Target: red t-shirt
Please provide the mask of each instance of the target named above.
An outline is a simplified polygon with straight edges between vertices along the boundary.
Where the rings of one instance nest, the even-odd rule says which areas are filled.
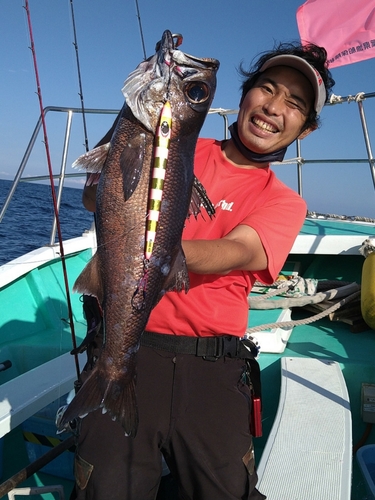
[[[226,275],[203,275],[189,272],[190,288],[189,292],[168,292],[152,311],[146,330],[156,332],[192,336],[211,336],[219,334],[228,334],[242,337],[247,327],[248,317],[248,306],[247,297],[256,279],[269,284],[276,279],[289,253],[306,215],[306,205],[302,198],[278,179],[270,168],[246,169],[236,167],[227,161],[221,151],[221,142],[210,139],[199,139],[196,150],[194,171],[196,176],[204,186],[211,201],[215,205],[216,215],[211,221],[208,216],[188,219],[183,234],[183,239],[217,239],[225,236],[238,225],[245,224],[256,230],[262,242],[268,258],[268,266],[266,270],[257,272],[241,271],[233,271]]]

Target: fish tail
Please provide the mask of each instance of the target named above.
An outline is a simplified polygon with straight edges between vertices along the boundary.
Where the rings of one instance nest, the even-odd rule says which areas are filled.
[[[70,403],[65,411],[61,421],[61,428],[68,423],[76,418],[85,416],[90,412],[94,411],[100,407],[103,399],[103,380],[96,366],[83,385]]]
[[[135,381],[132,380],[125,385],[119,381],[111,381],[107,388],[103,403],[103,407],[109,412],[111,416],[121,424],[127,436],[135,437],[139,423],[135,387]]]
[[[120,423],[124,429],[126,435],[135,437],[138,425],[138,415],[134,379],[126,383],[121,380],[112,380],[108,381],[104,378],[99,370],[95,367],[90,375],[68,406],[61,419],[59,426],[61,430],[70,422],[79,417],[83,418],[89,413],[102,407],[104,414],[107,410],[112,417]]]

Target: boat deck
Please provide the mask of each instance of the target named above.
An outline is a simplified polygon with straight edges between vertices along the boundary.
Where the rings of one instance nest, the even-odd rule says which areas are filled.
[[[286,348],[282,356],[299,357],[307,357],[338,362],[342,369],[348,391],[353,418],[353,447],[359,443],[366,429],[367,424],[363,422],[360,416],[361,410],[361,383],[375,383],[375,365],[374,361],[375,343],[375,332],[371,330],[355,334],[350,332],[349,325],[324,319],[317,324],[305,325],[294,328]],[[256,455],[258,462],[264,448],[275,418],[279,402],[281,378],[280,371],[280,354],[261,353],[259,360],[261,368],[263,389],[264,393],[262,421],[263,425],[263,437],[254,439]],[[365,493],[364,485],[356,460],[353,460],[353,479],[352,500],[363,500]],[[375,429],[372,429],[366,444],[375,443]],[[299,319],[307,314],[296,312],[292,315],[292,319]]]
[[[327,317],[315,322],[299,326],[293,328],[284,351],[280,353],[276,352],[261,352],[259,358],[261,369],[263,393],[263,410],[262,414],[263,436],[254,440],[256,456],[258,464],[275,419],[279,402],[281,382],[281,357],[292,357],[320,359],[339,363],[347,386],[352,414],[352,435],[354,448],[361,444],[375,443],[375,430],[372,428],[366,442],[361,442],[368,425],[361,419],[361,391],[362,383],[375,383],[375,332],[369,329],[358,333],[352,333],[350,324],[339,321],[331,321]],[[289,268],[299,268],[299,274],[307,278],[337,280],[360,283],[364,258],[357,253],[356,255],[291,255],[288,264]],[[365,486],[356,460],[353,460],[352,500],[363,500],[366,496]],[[267,311],[254,310],[249,313],[249,326],[262,324],[267,316]],[[291,310],[291,320],[303,320],[315,314],[304,309],[296,307]],[[362,237],[367,237],[365,232]]]
[[[289,500],[294,497],[306,500],[349,500],[351,491],[352,449],[351,414],[348,393],[340,365],[336,362],[312,358],[290,357],[281,357],[281,392],[277,415],[258,466],[259,490],[266,495],[268,500]]]

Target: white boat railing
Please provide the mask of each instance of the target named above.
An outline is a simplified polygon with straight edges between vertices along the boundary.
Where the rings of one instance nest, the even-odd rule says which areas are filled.
[[[357,102],[367,154],[367,157],[363,158],[344,159],[340,158],[318,159],[308,159],[303,157],[301,140],[296,140],[296,157],[277,164],[297,164],[297,189],[300,195],[303,196],[302,167],[307,164],[352,163],[369,163],[373,183],[375,189],[375,159],[372,151],[367,122],[364,109],[364,100],[375,97],[375,93],[360,93],[354,96],[332,96],[331,101],[325,106],[332,106],[343,103]],[[75,177],[84,177],[84,173],[66,173],[68,152],[71,137],[72,122],[74,114],[83,114],[82,108],[73,108],[49,106],[44,109],[44,115],[52,113],[65,113],[67,116],[65,132],[63,140],[63,151],[59,174],[52,175],[54,179],[58,181],[56,198],[58,211],[59,209],[65,179]],[[19,182],[45,181],[51,178],[47,175],[43,175],[23,177],[29,159],[42,126],[42,116],[37,122],[14,179],[10,190],[0,212],[0,223],[1,223]],[[228,139],[228,115],[237,115],[238,109],[211,108],[208,115],[220,115],[224,121],[223,138]],[[118,115],[119,109],[113,109],[86,108],[83,113],[98,115]],[[56,218],[54,217],[49,244],[54,246],[56,234]]]
[[[74,383],[77,378],[77,373],[75,368],[73,356],[69,353],[65,353],[22,374],[1,385],[0,418],[0,438],[8,433],[29,418],[52,402],[56,400],[70,391],[74,388]],[[79,357],[81,366],[84,366],[86,355],[80,354]]]
[[[60,169],[60,173],[52,177],[58,180],[57,195],[56,194],[57,208],[59,210],[64,183],[66,178],[81,177],[86,174],[76,173],[66,174],[67,161],[67,157],[71,135],[71,127],[74,114],[82,114],[82,108],[77,108],[59,107],[49,106],[44,109],[44,115],[54,112],[67,114],[67,119],[65,132],[63,142],[63,151]],[[23,175],[31,154],[35,145],[36,140],[42,128],[42,116],[40,116],[35,127],[19,167],[15,176],[10,190],[6,198],[3,206],[0,212],[0,224],[4,216],[20,181],[34,182],[46,181],[51,178],[47,175],[41,175],[24,178]],[[84,110],[86,114],[110,114],[117,115],[120,110],[106,109],[93,109],[89,108]],[[56,218],[54,217],[50,240],[50,245],[55,244],[56,228]]]
[[[370,138],[367,121],[364,109],[364,99],[375,98],[375,93],[365,93],[361,92],[353,96],[351,95],[344,97],[333,95],[332,94],[330,102],[325,105],[327,107],[339,104],[353,102],[357,103],[367,154],[367,158],[355,159],[304,159],[302,156],[302,140],[296,140],[296,154],[297,156],[294,161],[288,160],[288,163],[297,163],[298,191],[301,196],[303,196],[302,181],[302,168],[304,164],[348,163],[369,163],[373,184],[375,190],[375,159],[372,151]]]

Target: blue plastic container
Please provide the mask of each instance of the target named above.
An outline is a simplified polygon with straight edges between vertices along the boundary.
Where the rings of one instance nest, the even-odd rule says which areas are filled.
[[[358,449],[356,456],[357,460],[365,481],[367,491],[369,496],[368,499],[371,500],[375,500],[375,445],[366,445]]]

